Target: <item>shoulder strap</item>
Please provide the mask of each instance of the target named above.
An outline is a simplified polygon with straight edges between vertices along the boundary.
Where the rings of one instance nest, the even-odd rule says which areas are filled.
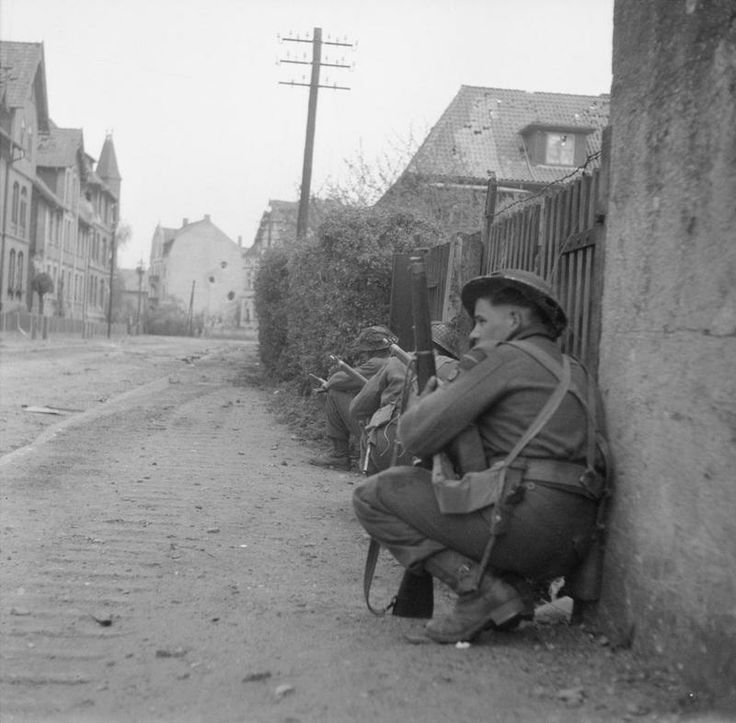
[[[509,467],[511,464],[526,446],[543,428],[558,408],[562,400],[569,390],[571,379],[571,369],[569,357],[563,354],[559,383],[535,419],[515,445],[502,464]],[[542,350],[534,349],[553,361],[552,357]]]
[[[586,376],[587,382],[587,388],[584,394],[574,386],[570,390],[580,403],[586,415],[587,428],[586,433],[586,464],[589,469],[593,469],[595,464],[596,441],[596,399],[592,376],[589,371],[582,363],[578,361]],[[506,343],[514,346],[525,352],[561,380],[563,373],[563,368],[554,357],[533,343],[523,340],[514,340]],[[563,353],[563,365],[566,360],[569,366],[569,357]]]

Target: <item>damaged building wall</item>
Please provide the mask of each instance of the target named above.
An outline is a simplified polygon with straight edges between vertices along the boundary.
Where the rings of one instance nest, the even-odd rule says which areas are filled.
[[[683,669],[701,694],[733,704],[736,696],[736,8],[732,0],[617,0],[615,4],[613,54],[611,189],[607,232],[600,373],[617,471],[600,619],[640,651],[657,655]]]

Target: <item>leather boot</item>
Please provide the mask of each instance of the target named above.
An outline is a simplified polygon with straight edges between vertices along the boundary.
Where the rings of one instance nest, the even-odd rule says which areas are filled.
[[[466,557],[452,550],[446,550],[427,559],[424,563],[424,569],[450,586],[458,595],[454,608],[450,614],[438,619],[434,618],[427,624],[425,630],[428,637],[440,643],[453,643],[472,640],[491,623],[497,626],[503,625],[526,611],[526,605],[517,590],[500,578],[488,573],[484,573],[476,590],[475,584],[478,574],[478,564]]]
[[[528,581],[521,576],[514,573],[504,573],[502,579],[517,590],[524,604],[524,610],[519,614],[500,625],[490,622],[485,628],[502,631],[510,631],[515,629],[524,621],[532,621],[534,617],[535,605],[536,600],[534,590]]]
[[[349,441],[336,438],[330,438],[334,449],[329,453],[324,454],[310,459],[309,463],[313,465],[333,469],[338,469],[348,471],[351,467],[349,452]]]

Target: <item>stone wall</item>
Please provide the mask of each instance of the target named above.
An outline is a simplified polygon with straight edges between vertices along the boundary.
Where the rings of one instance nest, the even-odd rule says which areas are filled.
[[[606,249],[600,372],[617,471],[603,598],[599,611],[602,621],[641,652],[654,654],[684,670],[693,682],[693,694],[731,706],[736,700],[736,4],[731,0],[616,0],[614,22],[611,182]]]

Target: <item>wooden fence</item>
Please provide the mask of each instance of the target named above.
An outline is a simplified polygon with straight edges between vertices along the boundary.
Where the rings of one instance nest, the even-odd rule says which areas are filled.
[[[7,334],[15,334],[32,339],[45,339],[51,336],[80,336],[84,338],[103,337],[107,336],[107,323],[99,321],[87,321],[55,316],[44,316],[26,311],[14,310],[0,313],[0,332]],[[128,335],[127,325],[122,323],[112,323],[110,330],[111,335],[117,338]]]
[[[473,255],[473,247],[466,245],[460,254],[452,252],[452,243],[430,250],[427,256],[428,280],[439,288],[429,288],[434,318],[447,320],[453,315],[446,302],[452,289],[459,289],[470,277],[505,268],[514,268],[532,271],[550,283],[567,314],[569,325],[561,340],[563,350],[576,356],[593,370],[597,371],[608,185],[608,153],[610,134],[608,130],[604,132],[600,166],[567,182],[551,186],[541,193],[495,213],[495,187],[489,183],[485,222],[481,237],[481,251],[479,261],[474,270],[461,260],[461,256]],[[460,310],[456,298],[454,308]]]

